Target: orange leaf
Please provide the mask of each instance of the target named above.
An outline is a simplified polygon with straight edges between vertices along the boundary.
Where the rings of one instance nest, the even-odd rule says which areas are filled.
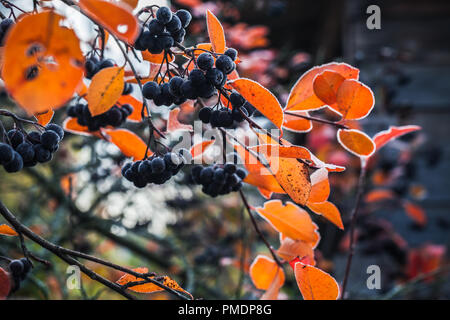
[[[426,225],[427,221],[427,217],[425,211],[420,206],[409,201],[404,201],[403,204],[404,209],[409,217],[416,223],[421,226],[422,226]]]
[[[239,154],[241,158],[244,162],[244,165],[248,172],[248,174],[244,180],[244,182],[258,187],[266,190],[266,192],[285,193],[285,192],[281,187],[274,176],[272,174],[253,154],[246,150],[243,146],[235,144],[234,147]]]
[[[272,191],[259,187],[257,188],[261,195],[266,199],[270,199],[273,193]]]
[[[346,150],[355,155],[361,157],[368,157],[372,155],[375,151],[375,143],[364,133],[360,131],[352,129],[348,130],[343,129],[339,129],[337,133],[337,137],[339,142]]]
[[[275,280],[278,273],[281,275],[278,280],[281,287],[285,280],[284,271],[279,267],[275,261],[270,258],[263,255],[258,255],[253,262],[250,267],[250,276],[253,283],[257,289],[264,290],[268,290],[273,281]]]
[[[315,213],[321,215],[341,229],[343,230],[344,228],[339,210],[338,209],[333,203],[326,201],[325,202],[317,203],[312,203],[308,202],[307,206]]]
[[[315,110],[321,108],[326,104],[316,96],[313,89],[313,82],[316,76],[327,70],[335,71],[341,75],[346,79],[358,79],[359,75],[359,70],[345,63],[331,63],[314,67],[301,76],[297,81],[291,90],[285,110]]]
[[[408,126],[404,126],[400,127],[390,126],[388,130],[382,131],[378,133],[373,137],[373,141],[375,142],[376,148],[377,150],[381,149],[384,145],[393,140],[405,134],[419,130],[421,130],[421,126],[410,125]]]
[[[129,290],[140,293],[151,293],[161,291],[165,290],[164,289],[150,282],[145,284],[137,285],[128,288]],[[187,294],[192,297],[192,295],[179,286],[177,282],[167,276],[162,277],[162,283],[167,286],[175,290],[180,291]],[[125,285],[129,283],[134,282],[144,281],[143,277],[142,279],[129,274],[125,274],[115,282],[120,285]],[[148,268],[134,268],[133,271],[144,274],[148,273]],[[156,279],[153,276],[148,278]],[[161,280],[158,279],[159,283]]]
[[[327,273],[313,266],[307,265],[300,262],[296,262],[294,271],[296,280],[299,288],[304,300],[337,300],[339,296],[340,292],[339,286],[335,279]]]
[[[0,227],[0,234],[3,235],[12,236],[16,236],[18,235],[16,231],[12,228],[9,226],[5,224],[1,224]]]
[[[190,152],[192,156],[192,158],[195,158],[203,154],[207,149],[209,147],[213,144],[214,144],[215,140],[213,139],[214,140],[209,140],[203,141],[192,146],[190,150]]]
[[[313,127],[312,121],[307,119],[305,119],[288,114],[285,113],[284,116],[283,128],[288,130],[294,132],[302,133],[311,131]],[[307,112],[298,111],[294,111],[291,113],[297,113],[303,115],[308,116]]]
[[[69,117],[65,121],[64,120],[63,127],[65,131],[80,135],[90,136],[94,135],[100,138],[102,138],[102,137],[99,131],[92,132],[90,131],[89,130],[87,126],[83,126],[79,125],[76,118]]]
[[[313,89],[316,96],[325,103],[330,106],[336,103],[338,89],[345,80],[345,79],[339,72],[331,71],[327,70],[316,76],[313,82]]]
[[[149,156],[153,153],[149,150],[148,151],[146,143],[138,136],[134,133],[126,129],[106,129],[105,132],[109,135],[113,144],[116,145],[125,156],[140,160],[145,158],[145,152],[147,151],[147,156]]]
[[[369,87],[356,80],[348,79],[341,84],[337,93],[337,103],[329,107],[341,114],[343,119],[356,120],[366,117],[372,110],[375,102],[373,93]]]
[[[152,54],[146,50],[141,52],[142,54],[143,59],[149,62],[157,64],[161,64],[164,61],[165,53],[163,52],[159,54]],[[175,56],[173,55],[167,55],[169,63],[174,61]]]
[[[266,154],[270,156],[276,156],[284,158],[293,158],[306,159],[311,160],[311,155],[310,151],[306,148],[300,146],[292,145],[267,144],[259,144],[261,145],[252,146],[248,148],[253,151],[258,153],[262,153]]]
[[[272,225],[277,231],[294,240],[301,240],[310,244],[315,247],[319,240],[319,235],[317,231],[317,225],[313,223],[308,213],[304,210],[291,202],[287,202],[284,206],[280,200],[271,200],[265,202],[263,208],[260,207],[255,209],[258,213]]]
[[[118,100],[122,94],[124,86],[124,68],[116,67],[109,67],[102,70],[95,74],[89,87],[86,99],[88,102],[89,109],[92,116],[97,116],[109,110]]]
[[[80,0],[78,4],[81,10],[103,27],[120,39],[127,42],[129,44],[133,44],[139,33],[139,26],[138,21],[132,13],[129,6],[120,3],[116,3],[100,0]]]
[[[8,272],[7,272],[2,268],[0,266],[0,300],[5,300],[8,295],[11,289],[11,281]]]
[[[131,9],[135,9],[137,7],[139,0],[121,0],[121,2],[125,3],[130,6]]]
[[[51,108],[56,109],[64,105],[74,94],[82,81],[84,58],[80,48],[79,41],[73,30],[61,26],[63,17],[51,11],[46,11],[36,14],[22,15],[7,34],[4,52],[2,75],[7,90],[16,102],[27,111],[30,115],[46,111]]]
[[[171,109],[167,122],[167,132],[174,132],[178,130],[183,130],[192,132],[194,130],[193,129],[192,125],[183,124],[178,121],[178,115],[180,111],[180,108],[176,108],[172,110]]]
[[[207,15],[206,19],[208,32],[213,51],[217,53],[224,53],[226,46],[224,30],[220,22],[214,14],[209,10],[207,10]]]
[[[371,203],[380,201],[394,199],[395,197],[395,193],[390,190],[381,189],[377,189],[372,191],[371,191],[365,195],[365,202]]]
[[[270,156],[269,154],[265,154],[269,161],[270,168],[276,179],[285,192],[289,195],[294,202],[301,205],[305,205],[309,196],[311,186],[308,168],[306,164],[302,163],[295,159],[289,158],[282,158],[275,156]],[[258,138],[262,144],[276,144],[277,142],[265,134],[258,134]]]
[[[281,130],[284,119],[283,111],[280,104],[275,96],[268,90],[258,83],[252,80],[244,78],[241,78],[228,82],[228,84],[237,91],[250,103],[268,119],[273,123]]]
[[[281,244],[277,252],[279,256],[287,261],[290,261],[298,257],[307,259],[309,264],[314,266],[316,263],[314,257],[314,251],[310,244],[306,242],[299,240],[294,240],[284,236],[281,240]]]
[[[123,95],[118,99],[117,103],[120,105],[126,104],[130,104],[133,108],[133,111],[131,115],[127,117],[127,121],[128,120],[135,122],[141,122],[142,118],[141,111],[143,107],[143,103],[132,96],[130,95]],[[145,115],[147,115],[146,109],[145,111]]]
[[[308,203],[318,203],[326,201],[328,199],[330,192],[330,187],[328,177],[328,171],[325,167],[317,170],[310,176],[311,180],[311,185],[312,185],[310,194],[308,199]]]
[[[54,111],[51,109],[47,111],[48,112],[37,114],[35,115],[38,121],[38,123],[42,125],[42,126],[46,126],[52,119],[54,115]]]

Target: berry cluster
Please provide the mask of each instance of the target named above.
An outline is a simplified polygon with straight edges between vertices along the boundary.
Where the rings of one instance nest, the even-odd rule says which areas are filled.
[[[256,110],[254,106],[248,102],[245,98],[235,91],[234,91],[229,95],[229,100],[232,106],[234,114],[235,113],[240,113],[239,110],[243,111],[243,112],[249,116],[252,116]]]
[[[152,19],[148,24],[143,26],[140,34],[135,43],[135,48],[142,51],[147,50],[153,54],[158,54],[165,50],[169,50],[176,43],[182,43],[186,34],[185,28],[188,26],[192,18],[191,14],[187,11],[182,9],[173,14],[169,7],[160,7],[156,13],[156,19]]]
[[[31,269],[32,266],[30,262],[27,258],[20,258],[22,259],[13,260],[10,262],[8,267],[11,274],[15,282],[15,290],[17,290],[20,285],[20,282],[24,280]]]
[[[0,45],[3,47],[6,34],[10,28],[14,23],[15,22],[11,19],[8,18],[1,21],[0,26]]]
[[[7,136],[10,144],[0,143],[0,162],[6,171],[11,173],[20,171],[24,167],[30,167],[34,166],[38,163],[44,163],[50,161],[52,158],[52,154],[57,151],[59,147],[59,142],[64,138],[64,130],[58,125],[54,124],[50,124],[45,127],[45,131],[41,133],[37,131],[32,131],[29,133],[24,135],[21,130],[15,129],[8,131]]]
[[[242,181],[247,175],[247,171],[241,168],[239,168],[233,163],[226,163],[222,166],[220,165],[216,165],[205,167],[198,165],[193,167],[191,171],[191,175],[195,184],[202,184],[202,191],[209,196],[214,197],[227,194],[233,191],[239,191],[243,185]]]
[[[133,182],[136,187],[141,188],[145,187],[148,183],[163,184],[179,172],[186,162],[185,158],[182,155],[169,152],[162,157],[155,156],[148,159],[131,162],[126,163],[122,168],[122,175],[131,182]]]
[[[96,131],[103,127],[111,126],[116,127],[120,126],[133,111],[133,107],[128,104],[124,104],[120,107],[116,105],[104,113],[93,117],[91,114],[87,104],[78,103],[79,104],[69,107],[67,111],[68,116],[77,118],[77,123],[83,126],[87,126],[89,131]]]
[[[231,128],[235,127],[235,122],[241,122],[245,119],[240,112],[236,109],[230,110],[229,108],[223,107],[219,109],[215,109],[208,107],[203,107],[199,113],[199,119],[204,123],[210,123],[212,127],[218,127]],[[243,113],[248,116],[246,109],[242,109]]]
[[[227,80],[227,75],[235,69],[235,60],[237,56],[237,51],[231,48],[226,51],[225,54],[221,55],[214,61],[213,55],[205,52],[199,55],[197,59],[197,64],[198,68],[194,68],[189,74],[188,78],[184,79],[178,76],[172,77],[168,83],[160,84],[156,82],[152,81],[146,83],[143,88],[143,96],[147,99],[152,99],[154,103],[158,106],[164,105],[169,106],[173,104],[181,104],[188,99],[196,100],[198,97],[205,98],[209,98],[215,94],[216,90],[222,88],[225,84]]]

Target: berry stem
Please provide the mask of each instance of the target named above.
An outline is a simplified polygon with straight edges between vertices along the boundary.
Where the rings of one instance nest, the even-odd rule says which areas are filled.
[[[305,119],[313,121],[331,125],[336,127],[340,129],[349,129],[349,127],[345,125],[335,122],[320,118],[298,114],[293,112],[285,111],[284,114],[288,115]]]

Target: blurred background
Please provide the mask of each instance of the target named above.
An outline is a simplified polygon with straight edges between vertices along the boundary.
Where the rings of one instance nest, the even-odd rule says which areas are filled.
[[[367,183],[356,234],[358,239],[348,289],[350,299],[449,299],[450,295],[448,272],[448,249],[450,242],[449,154],[450,117],[450,3],[446,1],[396,0],[392,1],[320,0],[312,1],[252,0],[218,1],[178,0],[169,2],[173,9],[184,8],[190,10],[194,17],[185,42],[186,46],[208,41],[204,16],[206,9],[212,10],[224,25],[228,47],[236,48],[242,61],[238,67],[239,75],[258,81],[277,95],[284,104],[291,88],[302,74],[313,66],[334,61],[344,61],[361,69],[360,77],[375,93],[376,105],[371,115],[362,122],[363,128],[370,136],[393,125],[420,125],[423,129],[389,144],[370,162]],[[13,174],[0,170],[0,198],[25,224],[50,241],[131,267],[147,267],[156,273],[169,275],[194,296],[209,299],[258,299],[262,292],[254,288],[248,276],[248,266],[258,254],[269,254],[253,230],[238,196],[233,194],[213,199],[206,196],[190,182],[188,169],[164,186],[151,186],[139,191],[121,178],[120,167],[125,159],[114,146],[93,138],[68,134],[52,163]],[[355,188],[359,172],[359,160],[338,146],[334,127],[317,125],[309,134],[288,134],[285,139],[307,147],[322,160],[347,167],[346,172],[329,175],[332,189],[330,200],[339,207],[346,228],[355,197]],[[39,263],[28,279],[12,298],[51,299],[115,299],[120,297],[83,276],[82,290],[68,290],[65,284],[67,266],[31,242],[27,242],[30,250],[54,263],[50,269]],[[312,216],[323,236],[315,254],[318,266],[333,275],[339,283],[343,280],[349,240],[347,230],[342,231],[318,216]],[[0,256],[21,257],[19,242],[0,236]],[[292,273],[288,271],[285,285],[280,294],[279,299],[298,299],[300,295]],[[381,290],[371,290],[366,287],[367,268],[376,264],[381,270]],[[370,15],[366,12],[368,5],[378,5],[381,10],[381,29],[368,30],[366,23]],[[71,15],[71,21],[76,22],[78,35],[85,41],[93,37],[92,26],[80,16]],[[273,247],[279,247],[277,233],[260,218],[260,225]],[[243,189],[255,207],[265,201],[253,187],[247,186]],[[122,274],[88,263],[93,269],[112,280],[118,279]],[[141,297],[148,300],[170,298],[161,292]],[[140,0],[138,8],[151,4],[169,4],[168,2]],[[106,54],[120,62],[117,49],[111,46]],[[55,122],[62,123],[66,115],[63,109],[56,113]],[[145,125],[127,124],[134,131],[144,130]],[[317,115],[333,119],[333,115],[320,110]],[[16,1],[17,5],[26,8],[30,1]],[[8,103],[4,92],[0,102]],[[167,114],[159,112],[162,120]]]

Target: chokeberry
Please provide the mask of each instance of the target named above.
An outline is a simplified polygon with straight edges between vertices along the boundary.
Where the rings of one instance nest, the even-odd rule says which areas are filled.
[[[225,76],[223,72],[216,68],[212,68],[208,70],[205,75],[206,79],[213,85],[218,88],[222,87],[224,84]]]
[[[35,146],[34,144],[35,157],[36,161],[40,163],[44,163],[50,161],[52,157],[51,151],[43,146],[42,144],[36,144]]]
[[[147,99],[152,99],[161,94],[161,90],[159,86],[156,82],[152,81],[148,81],[150,82],[145,83],[143,87],[143,96]]]
[[[10,129],[7,134],[8,138],[11,143],[14,149],[15,148],[24,141],[24,135],[17,129]]]
[[[152,172],[156,173],[160,173],[164,171],[166,168],[166,164],[164,160],[161,158],[157,157],[153,159],[152,158],[151,164]]]
[[[165,25],[169,23],[171,21],[172,17],[172,13],[169,7],[161,7],[157,10],[156,15],[156,17],[161,23]]]
[[[14,151],[13,154],[13,159],[3,165],[5,170],[10,173],[16,172],[20,171],[23,167],[23,160],[21,156],[18,152]]]
[[[9,264],[9,269],[13,275],[13,276],[17,277],[21,275],[22,274],[24,270],[24,266],[21,260],[12,260]]]
[[[184,82],[184,81],[181,77],[177,76],[175,76],[171,78],[169,82],[169,91],[173,96],[178,97],[182,96],[181,89],[181,87]]]
[[[187,10],[181,9],[175,13],[179,18],[182,24],[183,28],[185,28],[188,26],[192,19],[192,15]]]
[[[204,52],[200,54],[197,59],[197,64],[199,68],[205,71],[209,70],[210,69],[214,66],[214,60],[213,56],[210,53]]]
[[[56,124],[52,123],[50,123],[45,127],[46,129],[46,131],[51,130],[57,133],[61,141],[64,137],[64,131],[62,127]]]
[[[16,150],[20,155],[25,163],[28,163],[33,161],[35,154],[35,152],[32,144],[28,142],[22,142],[16,149]]]
[[[232,72],[235,68],[235,64],[231,58],[229,56],[225,55],[222,55],[218,57],[215,64],[217,68],[226,74],[228,74]]]
[[[208,123],[210,122],[211,114],[211,108],[207,107],[203,107],[199,112],[199,119],[204,123]]]
[[[9,145],[4,143],[0,143],[0,164],[7,163],[13,160],[14,155],[14,151],[12,147]]]
[[[224,53],[226,55],[230,57],[232,61],[235,61],[237,57],[237,50],[233,48],[231,48],[227,49]]]
[[[45,131],[41,136],[41,142],[42,146],[50,150],[54,149],[58,143],[59,143],[60,139],[59,135],[54,131],[52,130],[47,130],[49,131]]]
[[[167,32],[168,30],[171,34],[175,32],[176,32],[182,28],[182,24],[181,21],[177,15],[173,15],[172,18],[169,23],[168,22],[166,26]]]

